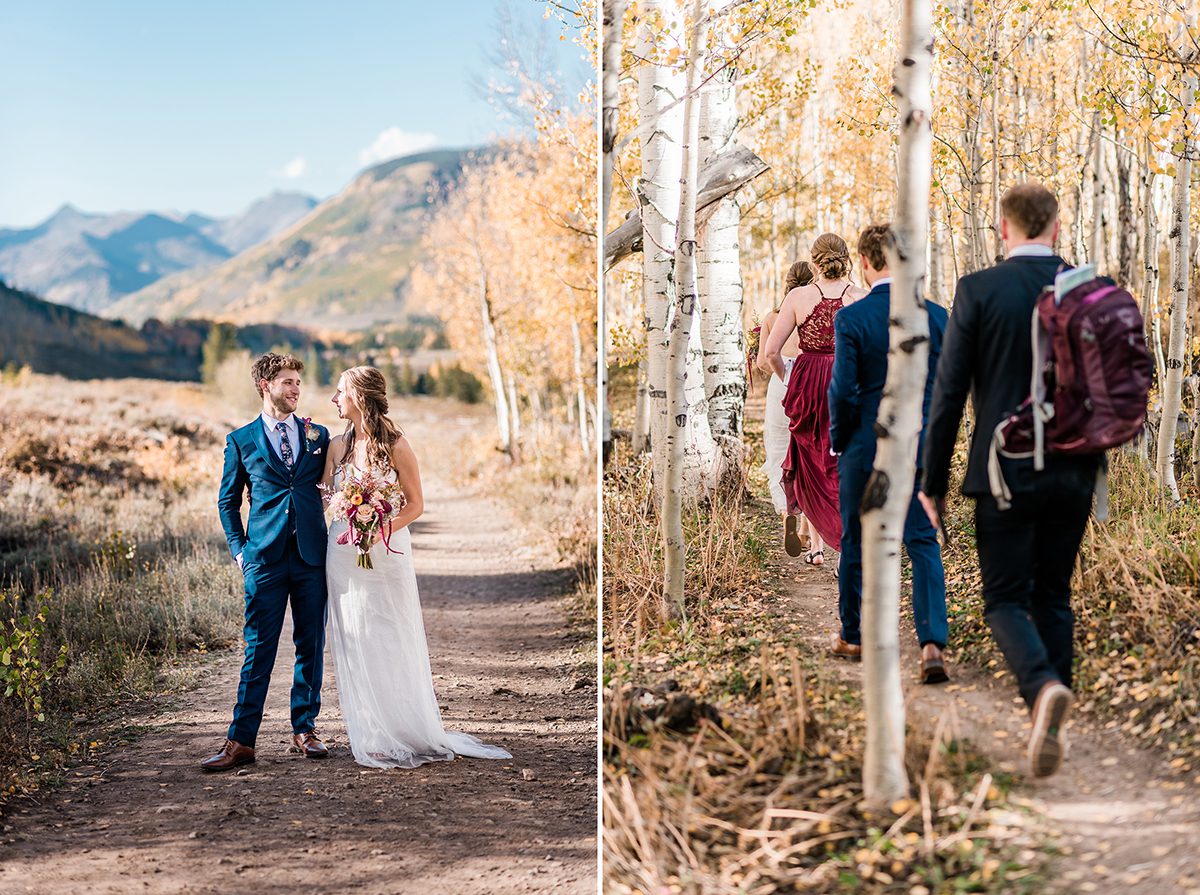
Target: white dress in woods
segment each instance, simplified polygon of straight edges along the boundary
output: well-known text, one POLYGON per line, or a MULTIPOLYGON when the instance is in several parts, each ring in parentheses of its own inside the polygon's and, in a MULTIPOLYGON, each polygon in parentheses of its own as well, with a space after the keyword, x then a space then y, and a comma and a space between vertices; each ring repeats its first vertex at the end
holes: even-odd
MULTIPOLYGON (((787 378, 781 381, 777 375, 771 372, 766 394, 763 435, 765 460, 762 469, 767 478, 772 501, 776 514, 784 514, 787 509, 786 494, 782 485, 782 466, 790 441, 789 419, 783 407, 783 402, 787 389, 787 378)), ((784 357, 785 373, 789 378, 795 359, 791 357, 784 357)))
MULTIPOLYGON (((371 550, 373 569, 357 568, 356 551, 351 545, 338 545, 335 540, 346 530, 348 523, 339 519, 330 526, 327 551, 328 614, 327 631, 335 667, 338 695, 354 759, 361 765, 377 768, 413 768, 428 762, 454 759, 456 755, 492 759, 511 759, 511 753, 469 735, 445 731, 435 695, 408 528, 397 530, 390 539, 392 548, 403 553, 388 553, 380 543, 371 550)), ((335 473, 334 488, 341 488, 342 472, 335 473)), ((395 470, 388 470, 388 479, 395 481, 395 470)))

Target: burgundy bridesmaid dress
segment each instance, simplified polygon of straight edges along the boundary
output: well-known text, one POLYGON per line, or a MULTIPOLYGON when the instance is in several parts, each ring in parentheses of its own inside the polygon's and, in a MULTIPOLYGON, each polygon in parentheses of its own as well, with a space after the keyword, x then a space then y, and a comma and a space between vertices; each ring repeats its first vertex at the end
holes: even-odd
POLYGON ((838 297, 829 298, 824 296, 799 328, 800 355, 795 359, 783 405, 789 419, 790 443, 782 465, 784 486, 790 513, 802 512, 830 549, 840 550, 842 527, 838 498, 839 481, 836 457, 830 451, 830 419, 827 395, 832 375, 834 344, 834 317, 842 307, 848 285, 838 297))

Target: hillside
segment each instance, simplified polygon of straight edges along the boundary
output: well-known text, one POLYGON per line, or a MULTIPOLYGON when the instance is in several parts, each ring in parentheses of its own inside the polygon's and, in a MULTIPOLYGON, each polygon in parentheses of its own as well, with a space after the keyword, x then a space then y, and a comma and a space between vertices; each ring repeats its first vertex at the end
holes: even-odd
POLYGON ((341 329, 360 329, 395 322, 404 315, 408 278, 417 260, 420 241, 439 190, 453 181, 468 153, 460 150, 440 150, 394 159, 363 171, 340 193, 318 206, 300 223, 263 244, 214 267, 182 273, 161 280, 111 306, 104 315, 138 323, 152 316, 168 319, 202 317, 239 323, 274 322, 341 329))
MULTIPOLYGON (((192 320, 169 324, 150 319, 139 329, 45 300, 0 283, 0 359, 0 366, 27 366, 38 373, 57 374, 76 379, 125 378, 150 378, 170 380, 199 380, 202 348, 213 325, 208 321, 192 320)), ((313 343, 310 336, 300 330, 268 324, 239 330, 236 335, 237 342, 253 351, 264 351, 273 345, 286 343, 303 348, 313 343)))
POLYGON ((316 204, 313 198, 294 193, 275 193, 256 202, 240 214, 221 220, 197 214, 122 212, 111 214, 91 214, 66 204, 43 223, 28 229, 0 229, 0 276, 15 286, 57 303, 92 312, 99 312, 124 296, 141 290, 164 276, 185 270, 211 266, 271 237, 298 221, 316 204))

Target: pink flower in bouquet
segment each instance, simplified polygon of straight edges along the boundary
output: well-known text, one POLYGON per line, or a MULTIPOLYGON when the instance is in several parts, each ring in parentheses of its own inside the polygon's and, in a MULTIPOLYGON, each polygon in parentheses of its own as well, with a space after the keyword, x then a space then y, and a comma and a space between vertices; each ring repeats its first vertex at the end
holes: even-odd
POLYGON ((370 570, 373 566, 370 552, 375 543, 382 541, 388 553, 401 553, 390 546, 391 523, 406 503, 403 493, 397 484, 383 479, 368 471, 347 476, 339 490, 325 489, 328 509, 335 519, 346 520, 348 528, 335 541, 340 546, 353 545, 357 551, 357 566, 370 570))

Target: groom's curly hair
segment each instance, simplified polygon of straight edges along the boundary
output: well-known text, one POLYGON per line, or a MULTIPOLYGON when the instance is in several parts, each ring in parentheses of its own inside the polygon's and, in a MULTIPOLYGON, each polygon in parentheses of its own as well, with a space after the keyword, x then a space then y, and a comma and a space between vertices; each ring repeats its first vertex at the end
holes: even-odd
POLYGON ((251 369, 252 379, 260 397, 263 395, 262 380, 271 381, 282 370, 288 369, 303 372, 304 364, 298 359, 290 355, 282 355, 268 352, 259 357, 254 363, 251 369))

